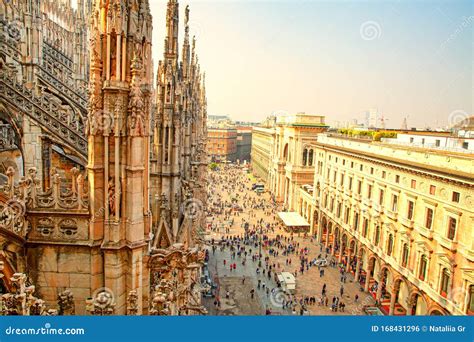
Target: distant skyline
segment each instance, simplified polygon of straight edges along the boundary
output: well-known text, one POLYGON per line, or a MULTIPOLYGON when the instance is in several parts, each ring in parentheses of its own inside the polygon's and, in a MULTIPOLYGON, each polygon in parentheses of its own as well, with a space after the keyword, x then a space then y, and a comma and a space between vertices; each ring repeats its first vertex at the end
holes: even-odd
MULTIPOLYGON (((291 113, 302 112, 325 115, 329 124, 357 119, 362 123, 365 111, 375 107, 385 118, 387 127, 400 128, 404 117, 408 116, 408 127, 442 126, 456 122, 468 115, 473 115, 473 43, 474 15, 471 1, 426 1, 420 2, 394 1, 234 1, 180 1, 180 45, 184 35, 184 7, 190 4, 190 34, 197 37, 197 50, 202 70, 206 72, 206 86, 208 101, 208 114, 213 115, 229 115, 233 120, 248 121, 261 121, 273 113, 291 113)), ((155 70, 162 56, 165 32, 166 0, 150 0, 153 22, 153 54, 155 70)))

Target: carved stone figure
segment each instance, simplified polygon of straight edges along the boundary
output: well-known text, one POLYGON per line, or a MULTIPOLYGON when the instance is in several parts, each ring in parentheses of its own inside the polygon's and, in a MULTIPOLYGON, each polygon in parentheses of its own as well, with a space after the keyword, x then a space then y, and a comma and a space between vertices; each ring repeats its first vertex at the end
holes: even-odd
POLYGON ((128 295, 127 302, 127 314, 130 315, 137 315, 138 311, 138 295, 136 290, 131 290, 128 295))
POLYGON ((111 216, 115 216, 116 214, 115 198, 118 194, 116 193, 115 184, 115 180, 112 178, 110 178, 108 182, 108 199, 109 213, 111 216))
MULTIPOLYGON (((4 252, 14 275, 18 269, 41 275, 48 270, 53 257, 48 251, 63 246, 64 264, 48 290, 45 286, 35 289, 25 279, 23 289, 18 291, 15 284, 2 300, 7 314, 67 315, 72 314, 140 314, 152 305, 153 286, 144 283, 143 288, 127 294, 125 288, 113 289, 115 296, 107 292, 93 295, 87 302, 82 293, 94 293, 98 278, 105 284, 131 284, 136 279, 148 279, 147 272, 151 272, 147 256, 146 242, 151 232, 157 232, 158 220, 162 218, 167 230, 153 249, 170 252, 162 266, 168 269, 159 276, 166 280, 154 297, 159 300, 164 293, 164 302, 154 301, 160 314, 191 314, 185 305, 190 299, 196 271, 187 271, 190 250, 172 245, 185 239, 179 218, 179 210, 185 198, 192 196, 191 190, 182 190, 181 181, 189 182, 190 158, 180 160, 205 133, 204 129, 193 129, 192 136, 186 135, 185 116, 192 116, 201 111, 204 92, 195 55, 178 53, 178 2, 170 0, 167 26, 166 51, 158 64, 156 92, 151 88, 153 71, 151 51, 152 19, 148 1, 93 0, 77 2, 77 8, 72 8, 68 1, 51 1, 43 6, 36 0, 28 8, 21 6, 5 13, 7 23, 33 14, 42 20, 22 22, 31 44, 42 47, 35 56, 42 62, 40 67, 20 62, 32 58, 10 40, 1 45, 0 87, 6 91, 5 121, 0 124, 0 150, 17 149, 20 141, 27 147, 22 149, 23 165, 6 170, 0 189, 2 200, 0 207, 0 238, 9 243, 4 252), (105 260, 105 251, 121 262, 119 279, 112 281, 105 260), (85 280, 81 282, 64 280, 74 278, 72 268, 80 267, 85 280), (163 196, 160 209, 147 202, 158 194, 163 196), (157 138, 149 129, 155 124, 164 129, 157 138), (26 254, 38 259, 26 266, 26 254), (41 43, 30 32, 43 32, 41 43), (163 142, 165 134, 168 138, 165 159, 163 142), (107 68, 111 80, 118 80, 118 74, 122 82, 107 82, 107 68), (123 244, 130 250, 125 252, 116 247, 123 244), (165 161, 169 172, 162 172, 165 161), (120 214, 123 221, 113 220, 120 214), (14 170, 23 170, 20 177, 14 170), (111 220, 104 220, 107 211, 111 220)), ((187 25, 183 50, 189 52, 189 25, 187 25)), ((189 23, 189 7, 185 12, 185 21, 189 23)), ((205 128, 205 119, 196 125, 205 128)), ((12 283, 21 283, 19 275, 12 283)))
POLYGON ((59 315, 74 315, 75 313, 75 309, 74 298, 72 293, 70 290, 66 290, 58 294, 58 297, 59 315))

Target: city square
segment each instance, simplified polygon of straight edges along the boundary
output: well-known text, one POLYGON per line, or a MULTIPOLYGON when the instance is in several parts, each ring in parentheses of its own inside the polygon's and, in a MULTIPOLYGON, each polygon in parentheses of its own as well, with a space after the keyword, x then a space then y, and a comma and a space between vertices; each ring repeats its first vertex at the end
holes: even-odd
MULTIPOLYGON (((238 199, 235 203, 240 207, 254 200, 265 205, 262 209, 258 204, 241 212, 236 211, 230 213, 230 220, 234 220, 233 224, 225 223, 225 214, 207 216, 210 227, 206 238, 210 253, 210 260, 208 266, 213 279, 220 284, 216 292, 222 303, 220 308, 214 312, 218 315, 229 310, 227 302, 235 302, 233 314, 259 315, 264 314, 266 309, 270 308, 271 314, 300 314, 302 305, 298 304, 293 307, 283 308, 284 302, 291 300, 290 296, 277 287, 274 276, 270 278, 264 275, 257 275, 258 261, 252 261, 250 251, 253 247, 254 253, 258 253, 260 249, 254 244, 247 244, 248 256, 241 255, 232 260, 230 251, 228 247, 221 251, 219 246, 212 252, 212 240, 218 246, 223 245, 222 240, 245 236, 245 225, 249 224, 259 236, 257 244, 261 241, 260 236, 264 235, 270 239, 278 235, 288 237, 293 237, 293 243, 298 245, 298 250, 308 249, 304 256, 312 260, 319 255, 325 255, 322 245, 316 243, 313 238, 299 234, 286 233, 276 213, 277 206, 274 205, 269 193, 256 194, 251 188, 253 179, 242 169, 228 166, 210 176, 218 179, 209 186, 209 196, 210 214, 222 204, 227 208, 226 204, 237 194, 238 199), (241 310, 240 306, 248 304, 251 289, 255 291, 255 301, 260 303, 241 310), (266 286, 270 291, 269 295, 263 288, 257 289, 258 280, 266 282, 266 286), (243 191, 236 192, 234 187, 225 187, 229 182, 243 187, 243 191), (267 224, 274 226, 273 232, 263 228, 267 224), (229 266, 235 262, 237 269, 230 272, 229 266), (229 290, 231 294, 230 300, 225 299, 225 293, 229 290), (225 181, 224 177, 231 177, 235 179, 225 181), (237 301, 234 296, 241 296, 237 301), (211 205, 216 203, 220 203, 216 206, 211 205), (258 224, 261 219, 264 223, 258 224), (244 277, 245 283, 241 284, 244 277), (245 265, 241 264, 245 259, 245 265)), ((318 315, 337 314, 351 314, 359 315, 364 314, 364 306, 373 306, 375 301, 371 296, 360 291, 360 287, 353 283, 353 275, 349 275, 345 281, 341 282, 341 274, 337 267, 325 267, 325 275, 321 278, 317 266, 312 266, 301 275, 298 256, 290 253, 290 258, 283 255, 271 258, 268 264, 274 264, 278 265, 275 272, 297 272, 297 291, 293 300, 298 303, 300 299, 307 297, 316 297, 318 301, 313 304, 304 306, 304 314, 318 315), (328 285, 326 295, 331 301, 333 297, 340 297, 346 306, 343 312, 331 310, 331 305, 324 304, 321 292, 324 284, 328 285), (342 285, 345 292, 341 298, 340 291, 342 285), (291 264, 286 263, 287 259, 292 259, 291 264)), ((268 256, 269 247, 264 244, 262 250, 263 259, 268 256)))
POLYGON ((414 2, 263 1, 87 0, 0 0, 0 316, 292 316, 341 316, 473 316, 474 310, 474 123, 472 104, 472 4, 466 0, 414 2))

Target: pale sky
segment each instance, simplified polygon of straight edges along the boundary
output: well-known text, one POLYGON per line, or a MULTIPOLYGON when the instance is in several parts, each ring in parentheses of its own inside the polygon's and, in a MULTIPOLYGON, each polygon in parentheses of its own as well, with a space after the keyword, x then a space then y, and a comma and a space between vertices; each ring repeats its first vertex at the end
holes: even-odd
MULTIPOLYGON (((185 5, 190 4, 190 34, 197 36, 197 49, 202 70, 206 71, 206 85, 208 100, 208 114, 228 115, 235 120, 260 121, 272 113, 303 112, 324 115, 330 124, 356 118, 362 123, 366 109, 376 108, 385 115, 387 127, 400 128, 404 117, 408 115, 408 125, 421 127, 445 125, 473 112, 473 44, 474 17, 472 1, 294 1, 221 1, 180 1, 180 42, 184 34, 183 25, 185 5)), ((155 67, 162 56, 165 31, 166 0, 150 0, 153 19, 153 52, 155 67)))

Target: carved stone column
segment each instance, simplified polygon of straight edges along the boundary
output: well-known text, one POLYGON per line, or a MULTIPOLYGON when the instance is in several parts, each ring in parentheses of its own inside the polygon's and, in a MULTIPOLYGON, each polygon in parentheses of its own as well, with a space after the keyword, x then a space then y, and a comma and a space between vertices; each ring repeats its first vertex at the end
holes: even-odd
POLYGON ((364 287, 364 291, 367 292, 369 291, 371 276, 370 262, 368 262, 368 266, 366 272, 366 279, 364 287))
POLYGON ((359 255, 357 256, 356 269, 355 274, 354 278, 355 276, 355 281, 358 282, 359 280, 360 271, 361 265, 361 255, 359 255))
POLYGON ((376 299, 380 301, 382 297, 382 290, 383 278, 382 280, 383 274, 379 274, 379 279, 377 288, 376 299))
POLYGON ((392 289, 390 300, 389 315, 393 315, 394 314, 394 310, 396 301, 397 294, 396 291, 397 291, 396 289, 392 289))

